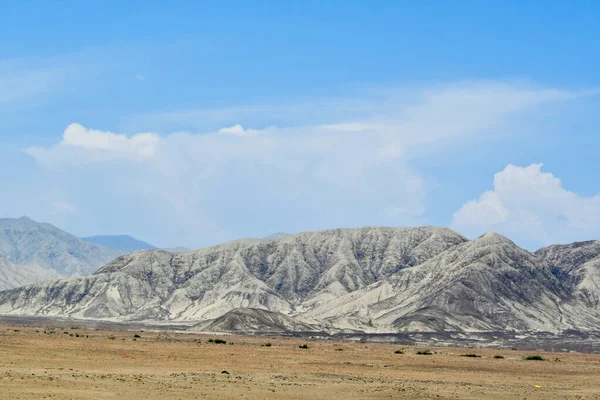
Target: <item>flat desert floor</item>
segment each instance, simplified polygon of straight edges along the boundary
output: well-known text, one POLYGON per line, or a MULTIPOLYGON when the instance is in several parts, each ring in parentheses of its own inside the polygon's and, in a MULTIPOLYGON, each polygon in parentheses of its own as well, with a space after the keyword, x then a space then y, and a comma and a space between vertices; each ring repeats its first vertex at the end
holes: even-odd
POLYGON ((31 327, 0 325, 0 399, 340 399, 416 399, 420 398, 459 399, 600 399, 600 355, 569 353, 537 353, 506 350, 453 348, 427 348, 386 344, 372 344, 263 337, 222 336, 132 331, 105 331, 74 329, 48 329, 31 327), (546 361, 528 361, 523 358, 534 354, 541 355, 546 361), (225 339, 228 344, 216 344, 208 339, 225 339), (425 350, 431 350, 432 355, 418 355, 425 350), (469 352, 481 357, 465 357, 469 352), (306 343, 309 349, 299 348, 306 343))

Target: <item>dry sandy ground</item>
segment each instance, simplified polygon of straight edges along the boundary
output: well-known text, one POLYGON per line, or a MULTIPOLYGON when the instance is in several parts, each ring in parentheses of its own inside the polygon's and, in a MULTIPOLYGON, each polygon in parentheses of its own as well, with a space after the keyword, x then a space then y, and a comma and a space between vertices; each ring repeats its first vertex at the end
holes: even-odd
POLYGON ((554 353, 539 353, 548 361, 524 361, 529 352, 504 351, 505 360, 492 358, 500 352, 488 349, 432 348, 434 355, 417 355, 423 348, 381 344, 344 343, 325 341, 305 341, 299 339, 200 335, 150 332, 90 331, 75 329, 46 329, 0 325, 0 399, 321 399, 440 398, 491 399, 600 399, 600 355, 554 353), (209 338, 227 339, 228 344, 207 343, 209 338), (467 353, 475 353, 482 358, 462 357, 467 353), (309 344, 309 349, 298 348, 303 343, 309 344), (394 354, 402 348, 405 354, 394 354), (142 336, 134 341, 134 333, 142 336), (271 347, 262 346, 270 341, 271 347))

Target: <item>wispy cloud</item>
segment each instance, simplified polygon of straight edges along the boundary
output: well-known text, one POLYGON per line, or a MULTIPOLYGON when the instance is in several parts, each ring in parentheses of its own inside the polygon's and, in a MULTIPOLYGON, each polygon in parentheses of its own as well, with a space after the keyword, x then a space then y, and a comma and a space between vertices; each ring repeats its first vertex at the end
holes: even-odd
MULTIPOLYGON (((242 221, 254 218, 261 219, 261 226, 279 230, 299 230, 339 226, 383 224, 412 224, 426 213, 425 201, 428 191, 426 177, 413 166, 412 160, 418 152, 422 158, 436 155, 417 151, 434 143, 438 149, 478 135, 488 135, 508 125, 513 116, 527 112, 546 103, 569 100, 579 93, 498 82, 465 82, 367 99, 337 99, 325 104, 325 109, 337 110, 323 122, 247 128, 235 123, 201 134, 180 132, 160 136, 153 133, 129 135, 98 131, 74 124, 67 128, 60 143, 48 148, 32 147, 26 151, 45 166, 94 165, 99 185, 107 191, 114 183, 115 176, 119 177, 119 192, 144 193, 144 199, 156 209, 160 209, 169 224, 177 226, 180 235, 205 243, 216 235, 223 240, 242 221), (120 163, 118 173, 112 168, 116 160, 120 163)), ((86 174, 86 168, 66 169, 65 176, 86 174)), ((240 107, 229 114, 227 120, 242 111, 250 116, 252 108, 240 107)), ((305 120, 322 121, 323 114, 305 120)), ((270 110, 282 109, 275 105, 270 110)))
POLYGON ((0 61, 0 104, 5 104, 27 101, 49 93, 60 88, 65 81, 67 74, 67 69, 60 67, 30 67, 25 62, 16 60, 4 61, 0 61))

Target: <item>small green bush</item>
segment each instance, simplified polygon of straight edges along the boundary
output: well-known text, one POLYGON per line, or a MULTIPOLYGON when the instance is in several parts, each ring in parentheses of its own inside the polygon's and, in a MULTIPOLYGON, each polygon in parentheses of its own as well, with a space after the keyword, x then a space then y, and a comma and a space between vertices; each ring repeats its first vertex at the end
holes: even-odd
POLYGON ((309 346, 306 344, 302 344, 304 345, 300 345, 299 348, 304 349, 309 349, 309 346))
POLYGON ((481 358, 481 356, 473 353, 470 353, 461 355, 463 357, 477 358, 481 358))
POLYGON ((429 350, 424 350, 422 351, 417 351, 416 354, 419 355, 432 355, 433 353, 429 350))
POLYGON ((497 359, 503 359, 506 358, 502 355, 496 355, 492 358, 497 359))
POLYGON ((543 361, 545 360, 542 356, 538 355, 531 355, 524 358, 525 360, 536 361, 543 361))
POLYGON ((272 347, 272 344, 268 342, 269 343, 265 343, 260 346, 264 347, 272 347))
POLYGON ((227 344, 227 341, 225 340, 219 339, 215 339, 214 342, 216 344, 227 344))
POLYGON ((402 350, 397 350, 393 353, 396 354, 404 354, 404 351, 402 350))
POLYGON ((115 340, 116 338, 117 337, 110 335, 112 336, 108 336, 108 339, 111 340, 115 340))
POLYGON ((140 338, 142 337, 138 334, 136 334, 135 333, 134 338, 140 338))

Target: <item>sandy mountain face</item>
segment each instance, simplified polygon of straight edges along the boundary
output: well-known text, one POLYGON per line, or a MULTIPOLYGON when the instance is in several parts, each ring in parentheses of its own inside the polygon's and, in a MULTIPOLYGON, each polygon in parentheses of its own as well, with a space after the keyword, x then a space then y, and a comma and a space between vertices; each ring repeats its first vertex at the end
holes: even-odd
POLYGON ((100 235, 98 236, 93 236, 81 238, 83 241, 96 244, 126 253, 138 250, 153 250, 157 248, 150 244, 127 235, 100 235))
POLYGON ((419 331, 556 331, 569 329, 596 330, 600 322, 599 296, 600 266, 595 242, 548 248, 532 253, 522 249, 505 237, 491 233, 471 241, 448 229, 431 227, 403 228, 341 229, 290 235, 275 239, 247 239, 179 254, 159 250, 134 252, 118 258, 90 276, 42 283, 0 293, 0 314, 54 315, 122 321, 163 320, 197 322, 197 330, 260 331, 355 331, 378 332, 419 331))
POLYGON ((102 266, 118 257, 122 252, 93 244, 87 243, 49 224, 38 223, 26 217, 15 219, 0 219, 0 289, 7 289, 51 279, 85 275, 90 274, 102 266))

